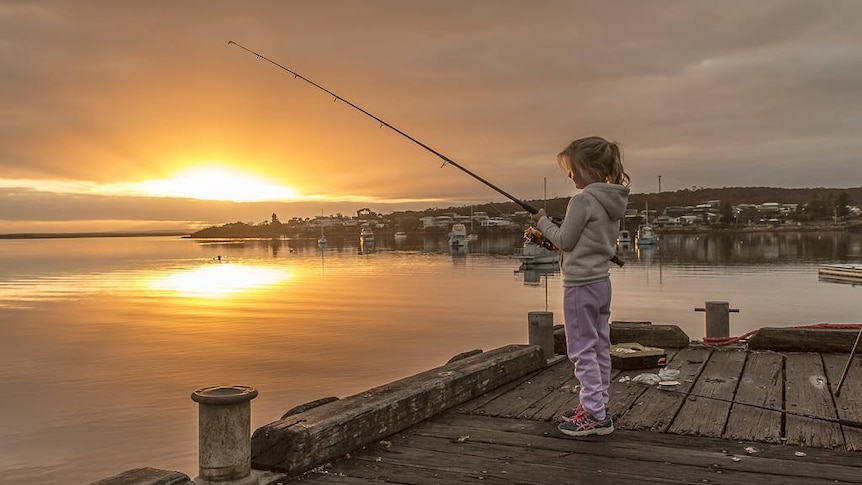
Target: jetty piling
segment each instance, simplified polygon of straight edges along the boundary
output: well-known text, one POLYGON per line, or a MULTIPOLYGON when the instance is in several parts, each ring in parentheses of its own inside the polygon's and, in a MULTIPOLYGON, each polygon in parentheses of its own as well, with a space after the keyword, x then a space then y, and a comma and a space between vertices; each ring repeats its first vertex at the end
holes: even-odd
POLYGON ((529 345, 538 345, 542 350, 545 360, 549 361, 553 360, 555 356, 553 312, 543 311, 528 312, 529 340, 529 345))
POLYGON ((705 301, 705 307, 698 307, 693 310, 697 312, 705 312, 705 338, 726 338, 730 337, 730 323, 729 312, 739 313, 739 309, 730 308, 729 302, 723 301, 705 301))
POLYGON ((191 395, 191 399, 199 404, 199 475, 193 481, 199 485, 258 485, 259 479, 251 475, 251 433, 250 424, 251 402, 258 394, 257 390, 248 386, 216 386, 197 389, 191 395))

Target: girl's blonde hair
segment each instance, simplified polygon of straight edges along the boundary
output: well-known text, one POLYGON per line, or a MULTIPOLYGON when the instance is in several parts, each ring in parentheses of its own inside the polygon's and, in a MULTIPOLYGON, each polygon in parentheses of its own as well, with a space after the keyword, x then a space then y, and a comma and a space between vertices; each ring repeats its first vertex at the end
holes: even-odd
POLYGON ((570 179, 576 171, 590 182, 604 182, 623 185, 628 187, 631 183, 630 177, 624 170, 622 163, 621 148, 618 143, 609 141, 597 136, 591 136, 572 141, 557 157, 557 163, 570 179))

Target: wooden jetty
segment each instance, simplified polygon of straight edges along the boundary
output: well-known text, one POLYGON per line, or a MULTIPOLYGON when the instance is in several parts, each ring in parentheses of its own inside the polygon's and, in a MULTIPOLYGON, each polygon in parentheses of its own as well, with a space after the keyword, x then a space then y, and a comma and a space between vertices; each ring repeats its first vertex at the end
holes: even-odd
POLYGON ((827 281, 832 281, 854 284, 862 284, 862 264, 821 264, 818 268, 819 279, 827 281))
MULTIPOLYGON (((546 360, 539 345, 513 345, 487 352, 472 352, 437 368, 356 395, 300 409, 254 431, 251 444, 251 463, 261 485, 293 482, 362 484, 376 482, 406 484, 513 483, 536 484, 559 483, 719 483, 807 484, 862 483, 862 354, 848 359, 858 330, 792 329, 792 338, 785 338, 781 329, 765 329, 746 344, 724 349, 691 343, 677 327, 669 325, 613 324, 612 342, 634 342, 666 349, 667 369, 678 370, 675 387, 651 386, 631 381, 641 373, 657 373, 659 369, 613 370, 609 406, 617 430, 612 435, 577 439, 564 436, 555 428, 561 412, 578 405, 578 384, 570 362, 560 355, 546 360), (840 396, 833 391, 849 361, 850 368, 840 396), (777 338, 779 350, 767 349, 777 338), (813 350, 823 341, 826 351, 813 350)), ((162 472, 139 468, 125 473, 148 471, 153 478, 138 485, 192 483, 175 480, 177 472, 162 472)), ((98 484, 132 483, 106 480, 98 484)), ((563 345, 558 331, 555 346, 563 345)))

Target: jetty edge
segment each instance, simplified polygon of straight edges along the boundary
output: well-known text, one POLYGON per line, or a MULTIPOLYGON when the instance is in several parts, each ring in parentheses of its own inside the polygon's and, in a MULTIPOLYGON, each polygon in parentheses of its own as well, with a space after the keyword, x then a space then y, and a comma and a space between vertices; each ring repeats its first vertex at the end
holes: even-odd
POLYGON ((456 361, 397 381, 284 418, 258 428, 252 435, 252 467, 294 475, 300 474, 427 419, 445 410, 469 400, 546 366, 546 361, 539 346, 511 345, 456 361))
MULTIPOLYGON (((816 477, 836 479, 841 483, 862 483, 861 429, 840 425, 839 418, 862 421, 862 409, 850 404, 861 399, 862 356, 856 354, 846 394, 832 396, 824 381, 835 383, 859 330, 819 328, 760 328, 765 344, 739 343, 721 348, 690 341, 678 326, 616 321, 611 323, 611 341, 634 341, 666 349, 670 367, 682 370, 680 390, 675 392, 623 382, 621 378, 655 370, 617 370, 612 374, 611 407, 619 424, 616 452, 606 460, 627 459, 630 446, 650 448, 634 458, 652 466, 681 466, 700 479, 712 473, 756 473, 759 478, 785 483, 791 474, 800 478, 792 483, 820 483, 816 477), (736 400, 762 404, 768 407, 803 410, 816 403, 818 407, 810 412, 830 418, 816 422, 793 414, 783 418, 774 410, 730 404, 736 400), (788 334, 773 343, 783 351, 750 349, 768 345, 776 333, 788 334), (742 450, 747 444, 755 445, 760 453, 742 450), (707 395, 731 401, 700 399, 707 395)), ((571 367, 562 354, 547 360, 541 345, 510 345, 486 352, 476 350, 460 354, 444 365, 343 399, 326 398, 298 407, 255 431, 251 439, 253 475, 258 485, 272 485, 297 480, 325 483, 339 482, 339 470, 368 467, 354 476, 378 477, 407 469, 430 470, 444 461, 450 473, 477 475, 464 467, 493 466, 472 455, 453 454, 452 447, 486 446, 512 441, 508 446, 525 446, 524 453, 541 452, 544 446, 571 448, 556 466, 580 468, 598 466, 594 443, 560 439, 550 432, 555 415, 578 402, 571 367), (411 439, 427 440, 433 435, 442 438, 440 450, 448 449, 448 460, 421 446, 419 462, 411 462, 411 439)), ((92 485, 200 485, 181 473, 140 467, 92 485)), ((533 472, 528 461, 514 458, 509 478, 514 478, 514 468, 520 465, 522 474, 548 473, 547 466, 533 472)), ((561 325, 553 328, 554 354, 566 353, 561 325)), ((609 479, 614 471, 601 463, 602 470, 582 470, 609 479)))

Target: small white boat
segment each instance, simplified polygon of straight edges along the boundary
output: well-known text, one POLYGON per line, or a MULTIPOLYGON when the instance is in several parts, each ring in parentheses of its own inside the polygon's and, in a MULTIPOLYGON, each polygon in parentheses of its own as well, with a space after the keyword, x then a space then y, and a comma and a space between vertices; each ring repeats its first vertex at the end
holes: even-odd
POLYGON ((320 247, 324 247, 327 246, 328 242, 327 237, 326 239, 325 235, 321 235, 321 236, 318 240, 318 244, 320 247))
POLYGON ((862 264, 821 264, 818 269, 819 278, 825 280, 834 280, 852 283, 862 283, 862 264))
POLYGON ((625 229, 624 229, 619 232, 616 243, 620 245, 630 244, 631 242, 631 235, 629 231, 625 229))
POLYGON ((407 237, 407 233, 400 231, 399 231, 394 234, 394 238, 396 242, 401 242, 406 241, 407 237))
POLYGON ((531 241, 526 240, 522 248, 516 248, 513 257, 521 261, 525 264, 552 264, 559 263, 560 258, 559 251, 551 250, 541 246, 531 241))
POLYGON ((457 223, 453 225, 451 230, 449 234, 449 247, 459 247, 466 246, 468 242, 466 226, 461 223, 457 223))
POLYGON ((646 224, 640 225, 637 231, 636 242, 638 246, 651 246, 657 244, 657 238, 651 226, 646 224))
POLYGON ((373 231, 370 227, 366 226, 361 229, 360 236, 360 241, 367 243, 374 243, 374 235, 373 231))

